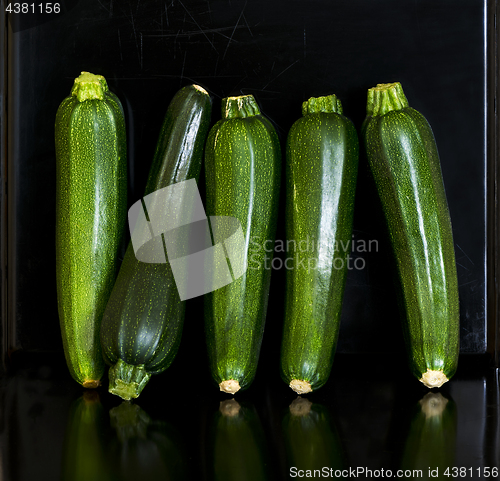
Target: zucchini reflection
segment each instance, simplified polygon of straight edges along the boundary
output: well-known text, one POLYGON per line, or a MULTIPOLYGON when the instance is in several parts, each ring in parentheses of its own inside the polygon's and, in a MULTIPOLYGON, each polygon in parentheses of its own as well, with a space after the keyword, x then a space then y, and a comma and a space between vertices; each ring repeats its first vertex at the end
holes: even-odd
POLYGON ((116 435, 110 445, 110 456, 120 481, 134 480, 149 481, 157 480, 168 481, 182 481, 187 479, 187 462, 180 446, 177 434, 166 422, 153 421, 148 414, 137 405, 125 400, 122 404, 109 411, 111 427, 115 430, 116 435))
POLYGON ((233 399, 221 401, 218 411, 213 416, 207 445, 210 450, 207 478, 218 481, 263 481, 272 479, 269 472, 269 464, 266 459, 266 443, 263 428, 255 408, 250 405, 242 405, 233 399))
POLYGON ((402 456, 401 465, 402 469, 418 470, 422 472, 422 479, 449 479, 443 475, 446 468, 455 465, 456 430, 457 424, 457 413, 454 401, 445 397, 440 393, 429 392, 415 405, 402 456))
POLYGON ((103 435, 106 425, 105 411, 100 401, 97 391, 86 391, 81 397, 75 400, 71 406, 66 430, 63 455, 62 481, 115 481, 104 449, 105 445, 103 435))
POLYGON ((335 478, 335 472, 340 476, 342 469, 346 467, 344 455, 339 435, 328 410, 325 406, 314 403, 304 398, 298 397, 291 404, 282 421, 282 427, 284 438, 288 473, 292 476, 302 473, 305 478, 327 470, 330 477, 335 478))
POLYGON ((126 401, 109 411, 109 419, 96 391, 87 391, 72 404, 66 430, 63 456, 62 481, 119 481, 136 480, 145 481, 168 480, 181 481, 187 479, 187 464, 179 443, 177 433, 165 422, 153 421, 146 412, 136 405, 126 401))

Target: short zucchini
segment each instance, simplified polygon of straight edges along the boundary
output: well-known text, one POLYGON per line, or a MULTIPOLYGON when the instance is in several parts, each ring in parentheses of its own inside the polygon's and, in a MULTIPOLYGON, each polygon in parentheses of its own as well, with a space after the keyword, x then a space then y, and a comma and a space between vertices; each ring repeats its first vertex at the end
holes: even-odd
POLYGON ((55 126, 56 170, 56 269, 58 308, 65 357, 72 377, 86 388, 94 388, 100 385, 105 366, 102 356, 99 335, 100 324, 116 275, 118 254, 126 219, 127 172, 125 123, 121 104, 117 97, 109 90, 104 77, 84 72, 75 80, 70 96, 64 99, 57 112, 55 126))
POLYGON ((232 394, 249 386, 255 375, 264 328, 270 284, 269 254, 265 249, 266 243, 274 243, 276 227, 280 180, 281 154, 277 133, 268 119, 262 115, 253 95, 225 98, 222 103, 222 118, 211 128, 205 151, 207 198, 207 213, 211 216, 228 216, 236 218, 241 224, 244 238, 243 247, 240 257, 247 269, 245 273, 229 284, 205 295, 205 320, 210 369, 213 378, 222 391, 232 394))
POLYGON ((351 248, 355 190, 358 166, 358 138, 352 122, 343 115, 341 103, 334 94, 326 97, 312 98, 303 104, 302 110, 303 116, 294 123, 288 135, 286 155, 286 226, 287 250, 293 250, 294 266, 286 271, 285 315, 281 353, 281 373, 283 378, 296 393, 303 394, 324 386, 330 374, 338 337, 344 289, 351 248), (303 244, 314 248, 302 249, 303 244))
MULTIPOLYGON (((152 375, 160 373, 167 369, 175 357, 180 343, 186 302, 181 300, 170 262, 165 262, 149 263, 138 260, 131 242, 128 247, 104 314, 101 329, 101 340, 104 359, 109 367, 109 392, 127 400, 138 397, 152 375)), ((145 195, 179 182, 199 178, 203 154, 203 147, 209 127, 211 112, 211 100, 209 94, 200 86, 192 85, 179 90, 170 103, 165 116, 147 183, 145 195)))
POLYGON ((369 163, 381 202, 394 252, 401 289, 404 320, 403 326, 412 373, 428 388, 439 387, 453 376, 457 368, 459 352, 459 302, 452 227, 445 193, 437 147, 430 125, 421 113, 409 107, 400 83, 380 84, 368 90, 367 115, 362 128, 369 163))

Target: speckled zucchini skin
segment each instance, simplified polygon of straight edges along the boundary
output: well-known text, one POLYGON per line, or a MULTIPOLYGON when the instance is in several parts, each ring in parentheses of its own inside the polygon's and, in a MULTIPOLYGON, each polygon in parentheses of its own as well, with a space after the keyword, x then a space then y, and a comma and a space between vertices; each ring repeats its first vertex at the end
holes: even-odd
POLYGON ((98 387, 105 366, 101 353, 99 330, 102 316, 116 276, 117 256, 126 220, 126 198, 127 180, 125 124, 121 105, 117 97, 109 91, 104 77, 84 73, 76 79, 70 96, 63 100, 56 114, 55 129, 56 168, 56 267, 58 309, 65 356, 72 377, 86 388, 98 387))
POLYGON ((264 251, 264 245, 274 247, 280 182, 281 154, 278 137, 272 124, 261 113, 252 95, 224 99, 222 105, 222 117, 210 131, 205 150, 207 201, 207 214, 213 216, 232 216, 240 221, 245 238, 247 270, 243 275, 231 283, 205 296, 205 315, 206 335, 211 375, 218 384, 230 380, 236 381, 241 389, 248 387, 254 378, 258 360, 264 327, 270 286, 272 252, 264 251))
POLYGON ((358 137, 352 122, 342 115, 342 105, 335 95, 313 98, 303 104, 303 116, 294 123, 288 135, 286 157, 286 236, 289 247, 287 257, 294 257, 294 268, 286 271, 285 315, 281 355, 281 377, 288 383, 296 380, 309 382, 311 390, 319 389, 329 378, 338 337, 344 289, 351 248, 355 190, 358 166, 358 137), (304 249, 305 244, 314 248, 304 249))
POLYGON ((368 158, 383 208, 394 253, 401 287, 405 318, 403 324, 411 368, 414 375, 426 385, 425 378, 427 372, 443 373, 449 380, 456 370, 459 352, 459 302, 452 227, 445 193, 437 148, 431 128, 424 116, 410 107, 399 83, 381 84, 369 91, 366 118, 362 130, 368 158))
MULTIPOLYGON (((147 263, 137 260, 131 242, 128 247, 103 317, 101 329, 101 340, 104 358, 111 367, 109 373, 109 391, 125 399, 137 398, 151 376, 166 370, 175 357, 180 343, 186 303, 180 299, 170 263, 147 263)), ((145 195, 173 184, 190 179, 198 180, 203 156, 203 148, 210 125, 211 109, 211 99, 207 92, 199 86, 191 85, 183 88, 176 93, 167 110, 160 133, 146 188, 145 195)))

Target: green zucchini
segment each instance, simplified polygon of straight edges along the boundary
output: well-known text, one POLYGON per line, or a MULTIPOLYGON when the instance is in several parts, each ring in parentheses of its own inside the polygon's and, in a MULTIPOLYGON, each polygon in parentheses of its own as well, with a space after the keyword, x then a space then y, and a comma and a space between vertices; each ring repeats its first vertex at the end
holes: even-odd
POLYGON ((65 357, 72 377, 86 388, 94 388, 100 385, 105 366, 101 353, 99 338, 99 328, 104 310, 116 277, 117 257, 125 225, 126 215, 127 170, 125 125, 122 107, 117 97, 109 90, 104 77, 84 72, 75 80, 70 96, 64 99, 57 112, 55 124, 56 178, 56 273, 58 308, 65 357))
MULTIPOLYGON (((127 400, 138 397, 152 375, 166 370, 173 360, 180 344, 186 302, 181 301, 170 262, 156 263, 143 262, 137 259, 131 242, 128 247, 103 317, 101 329, 101 344, 104 358, 109 367, 109 391, 127 400)), ((173 184, 200 177, 203 147, 210 124, 211 100, 207 92, 199 86, 191 85, 180 89, 173 98, 167 110, 161 129, 153 161, 147 182, 145 196, 173 184)))
POLYGON ((431 127, 423 115, 409 106, 400 83, 380 84, 368 90, 367 113, 362 129, 369 163, 381 202, 393 248, 401 289, 404 312, 403 328, 412 373, 428 388, 439 387, 453 376, 457 368, 459 352, 459 302, 452 227, 443 182, 438 152, 431 127))
POLYGON ((221 390, 231 394, 250 385, 255 375, 264 328, 270 284, 272 254, 266 253, 266 245, 274 243, 276 228, 280 178, 281 154, 278 136, 270 121, 260 113, 259 107, 252 95, 224 98, 222 104, 222 118, 212 128, 209 134, 205 152, 207 203, 207 213, 211 216, 230 216, 236 218, 241 224, 244 239, 240 255, 241 262, 247 267, 246 271, 233 282, 205 295, 205 321, 210 370, 213 378, 221 390))
POLYGON ((285 316, 281 354, 281 376, 296 393, 303 394, 324 386, 330 374, 338 337, 344 289, 350 253, 359 146, 356 131, 351 121, 342 115, 341 103, 334 94, 326 97, 312 98, 302 104, 303 116, 293 124, 288 135, 286 155, 286 233, 288 255, 293 254, 293 267, 286 270, 285 316))

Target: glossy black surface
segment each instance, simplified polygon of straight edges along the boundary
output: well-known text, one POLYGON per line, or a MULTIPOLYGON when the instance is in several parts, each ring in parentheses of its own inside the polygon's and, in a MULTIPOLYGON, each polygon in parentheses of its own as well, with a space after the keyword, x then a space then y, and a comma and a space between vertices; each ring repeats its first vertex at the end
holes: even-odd
MULTIPOLYGON (((75 470, 82 457, 94 466, 91 479, 116 480, 138 479, 145 481, 165 479, 186 480, 225 479, 239 480, 290 479, 291 468, 355 469, 359 479, 369 479, 369 475, 357 471, 361 468, 375 470, 421 469, 426 476, 406 479, 427 479, 428 468, 440 468, 440 479, 453 479, 442 476, 446 467, 467 468, 468 479, 485 479, 484 468, 500 467, 500 435, 497 372, 484 366, 484 359, 464 357, 456 378, 439 390, 446 402, 444 428, 439 430, 445 442, 430 439, 424 430, 418 428, 421 401, 429 391, 410 376, 406 368, 387 369, 387 359, 376 357, 369 358, 370 368, 366 367, 366 359, 344 354, 337 357, 329 383, 315 394, 302 397, 313 403, 311 417, 289 430, 290 406, 298 397, 276 376, 260 372, 252 389, 235 396, 245 414, 228 434, 228 426, 220 422, 221 410, 229 408, 220 402, 232 399, 208 381, 208 376, 186 377, 193 365, 182 358, 176 359, 169 371, 154 377, 135 404, 141 410, 129 424, 116 422, 116 410, 121 400, 102 389, 98 389, 99 409, 85 419, 74 410, 85 392, 62 369, 61 357, 53 356, 17 356, 13 365, 16 371, 2 381, 1 393, 2 411, 0 440, 3 446, 2 468, 5 481, 59 480, 70 457, 75 470), (241 470, 224 477, 224 438, 229 437, 231 444, 226 446, 227 452, 238 453, 241 470), (95 432, 95 441, 76 455, 68 441, 82 435, 84 427, 95 432), (298 453, 290 449, 290 442, 304 446, 298 453), (306 450, 315 443, 315 451, 306 450), (414 454, 408 456, 408 444, 414 454), (259 472, 259 478, 249 475, 259 472)), ((432 421, 440 426, 439 416, 432 421)), ((73 472, 73 479, 81 479, 73 472)))

